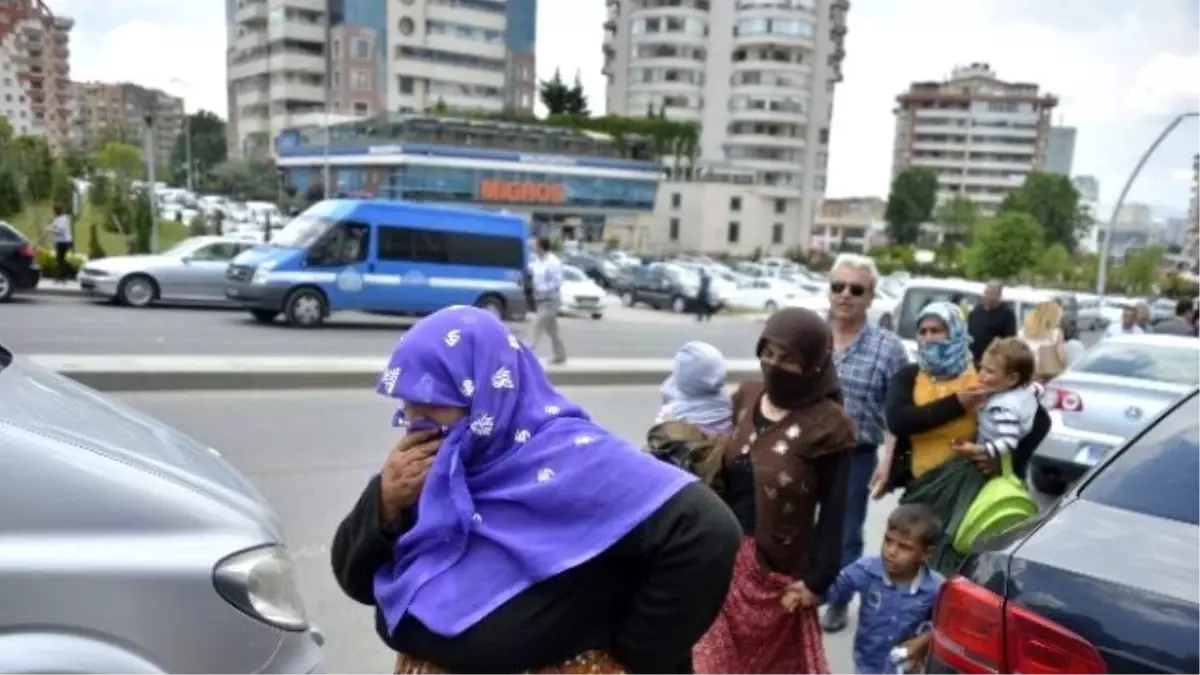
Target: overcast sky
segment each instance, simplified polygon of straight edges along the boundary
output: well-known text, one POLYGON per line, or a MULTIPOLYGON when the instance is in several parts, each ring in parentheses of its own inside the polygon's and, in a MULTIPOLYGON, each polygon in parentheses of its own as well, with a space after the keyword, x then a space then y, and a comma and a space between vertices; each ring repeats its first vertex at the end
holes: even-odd
MULTIPOLYGON (((1036 82, 1060 98, 1058 118, 1079 130, 1074 165, 1075 174, 1093 174, 1100 179, 1102 203, 1114 201, 1129 171, 1162 127, 1179 112, 1200 108, 1200 13, 1194 0, 852 0, 844 81, 836 91, 828 196, 886 195, 892 150, 894 98, 913 81, 943 79, 957 63, 988 61, 1002 79, 1036 82)), ((224 3, 219 0, 47 0, 52 10, 76 18, 72 47, 72 76, 84 80, 127 80, 184 96, 190 109, 205 108, 225 116, 224 64, 225 60, 224 3)), ((539 76, 546 77, 558 66, 569 77, 580 71, 595 112, 604 110, 601 44, 604 0, 540 0, 538 55, 539 76)), ((1169 138, 1144 171, 1130 198, 1154 204, 1164 216, 1185 212, 1190 188, 1191 158, 1200 143, 1197 121, 1188 121, 1169 138)))

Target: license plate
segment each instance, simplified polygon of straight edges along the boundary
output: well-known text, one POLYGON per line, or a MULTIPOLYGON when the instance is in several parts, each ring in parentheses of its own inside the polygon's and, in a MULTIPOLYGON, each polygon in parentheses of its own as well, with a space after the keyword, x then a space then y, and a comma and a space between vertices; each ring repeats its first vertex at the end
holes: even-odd
POLYGON ((577 302, 580 306, 584 306, 589 307, 594 306, 598 304, 598 298, 584 298, 580 297, 582 298, 577 298, 577 302))
POLYGON ((1110 446, 1095 444, 1086 444, 1081 446, 1074 459, 1075 463, 1090 467, 1094 466, 1101 461, 1110 449, 1110 446))

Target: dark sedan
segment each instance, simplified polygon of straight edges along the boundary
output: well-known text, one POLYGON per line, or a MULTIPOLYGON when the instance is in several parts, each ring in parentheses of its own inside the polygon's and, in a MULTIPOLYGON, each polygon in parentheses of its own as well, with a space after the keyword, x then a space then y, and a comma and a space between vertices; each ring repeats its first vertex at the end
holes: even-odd
POLYGON ((1198 396, 1195 391, 1177 403, 1124 446, 1099 464, 1042 516, 1016 530, 987 542, 964 562, 959 574, 945 584, 936 608, 928 673, 1200 673, 1200 563, 1200 424, 1197 419, 1198 396))

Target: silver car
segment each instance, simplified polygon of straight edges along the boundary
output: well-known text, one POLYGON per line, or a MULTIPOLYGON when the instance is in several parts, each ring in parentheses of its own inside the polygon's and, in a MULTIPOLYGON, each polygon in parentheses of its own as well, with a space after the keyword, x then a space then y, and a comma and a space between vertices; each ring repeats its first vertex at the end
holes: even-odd
POLYGON ((1087 351, 1062 374, 1048 384, 1043 402, 1052 419, 1052 428, 1031 459, 1028 473, 1030 486, 1042 500, 1055 498, 1113 449, 1119 447, 1173 403, 1194 390, 1200 382, 1200 339, 1150 334, 1116 336, 1105 339, 1087 351))
POLYGON ((202 236, 187 239, 160 254, 118 256, 88 261, 77 276, 82 289, 90 294, 110 299, 126 306, 144 307, 157 302, 227 304, 225 274, 231 260, 242 252, 257 245, 254 241, 235 237, 202 236))
POLYGON ((16 358, 0 346, 0 589, 0 673, 303 673, 323 671, 322 636, 307 620, 277 518, 260 494, 214 450, 85 387, 16 358))

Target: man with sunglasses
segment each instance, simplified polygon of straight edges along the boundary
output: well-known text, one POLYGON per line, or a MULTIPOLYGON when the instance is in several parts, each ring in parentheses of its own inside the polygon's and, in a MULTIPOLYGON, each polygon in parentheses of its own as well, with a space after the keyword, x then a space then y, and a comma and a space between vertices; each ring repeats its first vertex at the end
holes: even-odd
MULTIPOLYGON (((902 342, 895 334, 868 322, 868 310, 875 296, 877 273, 873 258, 855 255, 843 255, 838 258, 829 276, 830 327, 833 337, 834 359, 841 384, 846 412, 856 425, 858 435, 848 475, 842 558, 843 567, 858 560, 863 554, 863 529, 872 484, 876 478, 879 446, 892 441, 885 428, 884 405, 888 385, 895 374, 909 362, 902 342)), ((822 618, 822 628, 831 633, 843 630, 847 623, 846 605, 830 605, 822 618)))

